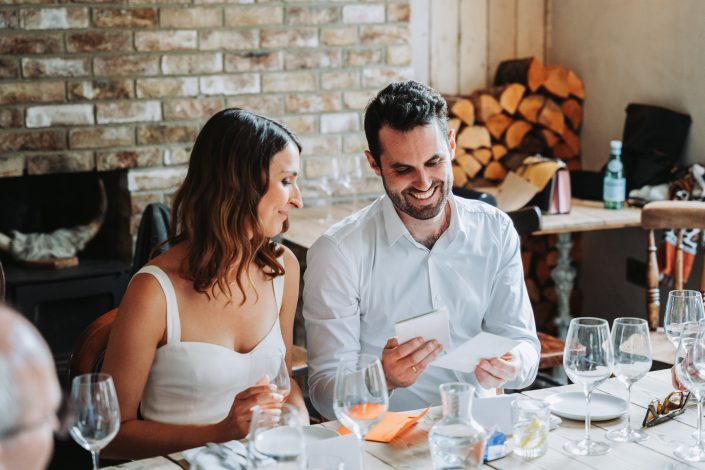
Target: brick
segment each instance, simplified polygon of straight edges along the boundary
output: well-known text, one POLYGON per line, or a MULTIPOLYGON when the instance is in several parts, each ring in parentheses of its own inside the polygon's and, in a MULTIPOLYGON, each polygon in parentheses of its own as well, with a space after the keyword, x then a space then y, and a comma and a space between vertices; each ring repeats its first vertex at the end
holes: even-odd
POLYGON ((318 46, 318 40, 317 29, 313 28, 289 28, 285 29, 267 29, 260 32, 261 43, 263 48, 279 48, 302 47, 314 47, 318 46))
POLYGON ((282 97, 275 95, 261 95, 246 96, 238 96, 227 99, 227 107, 236 107, 248 110, 267 116, 274 116, 284 114, 284 107, 282 97))
POLYGON ((363 44, 375 45, 392 44, 409 44, 409 29, 407 25, 376 25, 374 26, 362 26, 360 32, 360 42, 363 44))
POLYGON ((200 77, 200 84, 201 92, 207 95, 222 94, 230 95, 235 94, 243 94, 256 93, 260 92, 260 82, 258 74, 241 74, 237 75, 216 75, 200 77))
POLYGON ((291 70, 301 69, 324 68, 340 67, 342 60, 340 50, 297 50, 295 51, 287 52, 285 57, 286 65, 286 69, 291 70))
POLYGON ((388 65, 411 65, 411 48, 407 45, 401 45, 399 46, 389 46, 387 49, 387 57, 386 61, 388 65))
POLYGON ((146 208, 148 204, 153 203, 157 203, 162 202, 162 192, 152 192, 150 193, 130 193, 131 213, 134 214, 142 214, 146 208))
POLYGON ((233 30, 217 30, 213 31, 199 31, 199 38, 200 50, 222 50, 254 49, 259 47, 259 35, 256 30, 245 30, 241 31, 233 30))
POLYGON ((159 121, 162 119, 160 101, 122 101, 114 103, 96 104, 96 118, 98 124, 123 123, 150 121, 159 121))
POLYGON ((5 177, 22 176, 24 171, 25 157, 23 156, 0 156, 0 177, 5 177))
POLYGON ((283 124, 295 133, 298 134, 310 134, 315 132, 316 128, 316 116, 284 116, 278 119, 283 124))
MULTIPOLYGON (((179 4, 189 4, 193 2, 190 0, 128 0, 127 3, 130 4, 137 4, 141 5, 150 4, 164 5, 179 4)), ((109 0, 114 1, 116 0, 109 0)))
POLYGON ((66 148, 65 132, 61 130, 23 131, 11 131, 0 134, 0 154, 4 153, 20 151, 38 151, 61 150, 66 148))
POLYGON ((181 165, 188 164, 190 157, 191 151, 191 147, 170 147, 163 150, 163 161, 165 165, 181 165))
POLYGON ((366 108, 371 99, 375 96, 376 92, 368 91, 353 91, 349 92, 345 92, 343 95, 343 103, 346 109, 352 109, 361 110, 366 108))
POLYGON ((356 134, 350 134, 343 136, 343 151, 346 153, 363 153, 367 148, 367 141, 364 133, 358 133, 356 134))
POLYGON ((145 75, 155 75, 159 73, 159 57, 153 56, 121 55, 123 56, 103 57, 97 57, 93 59, 94 74, 98 76, 108 76, 145 75))
POLYGON ((322 114, 320 117, 320 129, 322 134, 333 133, 341 133, 358 131, 360 127, 359 113, 351 112, 353 113, 340 113, 322 114))
POLYGON ((138 98, 165 97, 178 96, 194 96, 198 94, 198 78, 194 77, 188 77, 184 78, 156 78, 140 79, 136 80, 136 90, 138 98))
MULTIPOLYGON (((231 4, 252 4, 256 3, 256 0, 194 0, 194 4, 220 4, 224 3, 231 4)), ((270 0, 259 0, 258 4, 259 3, 265 3, 270 0)))
POLYGON ((198 98, 178 99, 163 101, 164 120, 181 120, 204 119, 208 118, 220 110, 224 108, 224 99, 220 97, 198 98))
POLYGON ((192 74, 215 73, 223 71, 223 54, 219 52, 209 53, 202 52, 197 54, 163 55, 161 61, 161 69, 163 74, 171 75, 178 74, 192 74))
MULTIPOLYGON (((330 176, 333 171, 332 158, 319 158, 321 157, 313 158, 307 156, 304 160, 303 164, 304 170, 304 174, 307 180, 314 179, 318 179, 330 176)), ((316 188, 316 181, 311 181, 306 185, 308 190, 314 190, 314 193, 320 196, 325 195, 321 188, 316 188)), ((304 153, 309 154, 304 148, 304 153)))
POLYGON ((85 28, 89 26, 88 8, 42 8, 40 9, 23 9, 21 12, 21 24, 24 29, 35 30, 60 29, 68 29, 85 28))
POLYGON ((282 51, 251 51, 244 53, 226 54, 225 59, 225 72, 256 71, 270 71, 282 69, 282 51))
POLYGON ((402 68, 404 67, 398 68, 386 67, 388 68, 368 68, 363 70, 362 77, 362 86, 365 88, 379 88, 387 85, 393 81, 412 79, 413 75, 413 71, 410 67, 402 68))
POLYGON ((156 26, 157 20, 157 8, 93 8, 93 20, 96 27, 103 28, 143 28, 156 26))
POLYGON ((324 92, 320 92, 313 94, 290 94, 285 97, 285 106, 286 112, 293 113, 312 113, 338 111, 342 109, 341 102, 341 97, 339 93, 324 92))
POLYGON ((358 34, 357 27, 337 27, 335 28, 323 28, 321 31, 321 41, 322 45, 331 46, 338 46, 353 45, 358 42, 358 34))
POLYGON ((23 75, 28 78, 47 77, 70 77, 83 76, 90 73, 90 59, 86 58, 78 59, 48 58, 23 58, 22 63, 23 75))
POLYGON ((24 122, 23 118, 23 114, 21 110, 16 108, 5 108, 0 110, 0 128, 19 128, 23 126, 24 122))
POLYGON ((219 8, 190 7, 185 9, 167 8, 162 8, 160 14, 160 26, 170 28, 193 28, 216 27, 222 26, 223 23, 222 10, 219 8))
POLYGON ((19 23, 18 14, 17 10, 0 10, 0 29, 16 29, 19 27, 19 23))
POLYGON ((196 49, 197 45, 197 32, 194 30, 178 30, 180 31, 135 32, 135 46, 138 51, 159 51, 182 50, 187 50, 196 49))
POLYGON ((367 48, 365 49, 353 49, 345 51, 345 64, 348 66, 364 66, 374 64, 381 64, 383 60, 383 50, 379 48, 371 49, 373 48, 367 48))
POLYGON ((382 3, 375 5, 345 5, 342 9, 342 13, 343 23, 353 24, 360 23, 381 23, 385 21, 385 7, 382 3))
POLYGON ((82 32, 67 34, 66 40, 67 42, 67 50, 70 52, 107 52, 132 51, 132 46, 131 33, 127 32, 82 32))
POLYGON ((68 89, 69 95, 69 100, 73 101, 90 100, 122 99, 134 97, 132 80, 126 79, 105 79, 103 80, 97 80, 69 83, 68 89))
POLYGON ((137 137, 139 145, 150 144, 190 143, 195 141, 199 128, 193 125, 153 124, 139 126, 137 130, 137 137))
POLYGON ((51 154, 26 156, 27 174, 32 175, 79 172, 90 171, 94 170, 95 164, 93 152, 66 152, 51 154))
POLYGON ((132 168, 143 167, 151 167, 159 165, 161 161, 160 155, 161 153, 160 149, 152 147, 146 147, 127 150, 107 151, 99 151, 96 155, 96 169, 99 171, 106 171, 132 168))
POLYGON ((282 7, 263 6, 246 6, 244 7, 229 7, 225 8, 225 26, 230 27, 256 26, 263 25, 274 25, 283 24, 283 20, 284 16, 282 7))
POLYGON ((16 78, 19 73, 19 67, 15 58, 11 58, 0 58, 0 78, 16 78))
POLYGON ((334 155, 340 153, 340 136, 302 136, 301 139, 303 149, 302 153, 309 155, 334 155))
POLYGON ((172 189, 179 186, 183 181, 187 172, 187 167, 182 167, 174 168, 162 168, 139 170, 133 170, 128 173, 128 191, 144 191, 162 189, 172 189))
POLYGON ((60 52, 62 49, 62 39, 60 34, 49 34, 40 36, 13 34, 4 34, 0 36, 0 54, 47 54, 60 52))
POLYGON ((287 23, 293 25, 322 25, 339 22, 339 7, 328 7, 316 6, 314 7, 291 7, 287 9, 287 23))
POLYGON ((69 147, 73 149, 98 148, 127 146, 134 145, 134 132, 132 128, 123 126, 119 127, 95 127, 71 129, 69 132, 69 147))
POLYGON ((0 104, 9 104, 35 102, 64 101, 65 97, 64 82, 49 82, 43 81, 41 82, 0 83, 0 104))
POLYGON ((359 73, 356 71, 333 71, 329 72, 321 73, 320 81, 322 90, 335 90, 357 88, 359 81, 358 77, 359 73))
POLYGON ((310 91, 314 91, 316 87, 315 74, 308 72, 282 72, 276 73, 264 74, 262 78, 262 92, 285 92, 310 91))
POLYGON ((26 127, 31 128, 44 127, 48 127, 60 125, 83 125, 94 124, 95 120, 93 106, 89 104, 64 104, 60 105, 49 105, 28 107, 26 111, 26 127))
POLYGON ((410 7, 409 3, 397 3, 395 4, 389 4, 387 7, 387 22, 410 22, 410 7))

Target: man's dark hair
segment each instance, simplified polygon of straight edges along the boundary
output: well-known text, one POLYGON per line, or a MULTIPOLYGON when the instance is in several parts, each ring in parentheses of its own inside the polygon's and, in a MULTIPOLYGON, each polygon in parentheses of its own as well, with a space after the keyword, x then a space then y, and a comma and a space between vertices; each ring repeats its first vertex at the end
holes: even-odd
POLYGON ((440 129, 444 136, 448 133, 447 127, 448 115, 447 104, 444 98, 435 90, 414 80, 399 82, 393 82, 381 91, 377 95, 367 106, 364 121, 364 127, 370 152, 379 167, 382 150, 379 138, 379 131, 385 124, 395 130, 404 132, 409 131, 418 126, 425 126, 437 121, 440 129))

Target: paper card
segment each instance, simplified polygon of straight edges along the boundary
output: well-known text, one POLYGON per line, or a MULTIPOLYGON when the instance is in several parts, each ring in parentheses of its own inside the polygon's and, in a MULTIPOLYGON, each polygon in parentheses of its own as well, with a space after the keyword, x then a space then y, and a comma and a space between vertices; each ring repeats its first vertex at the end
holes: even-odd
MULTIPOLYGON (((414 426, 421 418, 427 414, 430 408, 428 406, 424 411, 416 415, 403 412, 387 412, 382 420, 370 429, 365 436, 365 440, 375 442, 388 443, 414 426)), ((337 431, 340 435, 346 435, 352 432, 342 424, 337 431)))
POLYGON ((345 470, 362 470, 360 459, 359 442, 353 433, 348 435, 335 437, 323 440, 311 441, 306 444, 306 452, 307 458, 316 455, 333 455, 339 457, 343 462, 345 470))
POLYGON ((445 309, 439 309, 395 323, 395 335, 400 345, 401 344, 418 336, 423 337, 426 341, 435 340, 442 344, 445 351, 449 351, 451 347, 449 321, 449 312, 445 309))
POLYGON ((490 431, 496 427, 500 431, 508 435, 512 434, 513 430, 511 414, 511 404, 517 397, 516 393, 507 395, 500 395, 473 399, 472 410, 472 417, 481 425, 490 431))
POLYGON ((438 358, 430 364, 435 366, 467 373, 473 373, 475 367, 481 359, 487 358, 498 357, 509 351, 520 343, 518 341, 486 332, 482 332, 451 351, 445 355, 438 358))

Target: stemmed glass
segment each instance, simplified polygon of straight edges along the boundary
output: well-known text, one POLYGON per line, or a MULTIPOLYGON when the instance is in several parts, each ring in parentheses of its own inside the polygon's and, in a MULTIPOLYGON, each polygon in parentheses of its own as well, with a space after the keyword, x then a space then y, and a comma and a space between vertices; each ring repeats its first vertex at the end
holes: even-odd
POLYGON ((276 392, 282 395, 285 401, 289 394, 291 389, 291 385, 289 371, 285 360, 285 356, 281 350, 273 347, 262 347, 251 352, 251 363, 250 382, 253 384, 262 379, 265 375, 269 377, 269 383, 276 386, 276 392))
POLYGON ((267 409, 256 406, 253 411, 248 440, 248 457, 251 468, 265 468, 270 466, 280 468, 304 468, 305 460, 305 442, 300 418, 297 409, 291 405, 283 404, 280 409, 267 409))
POLYGON ((99 373, 100 374, 86 374, 75 377, 72 382, 71 393, 71 399, 75 415, 73 424, 70 430, 71 437, 82 447, 91 452, 94 470, 99 469, 99 453, 116 435, 120 426, 120 414, 117 397, 111 375, 99 373))
POLYGON ((607 443, 590 440, 590 401, 592 392, 596 387, 610 376, 613 362, 613 356, 608 323, 603 319, 589 317, 573 318, 569 326, 563 360, 564 368, 568 377, 575 383, 582 383, 586 399, 585 439, 580 441, 570 441, 565 443, 563 447, 565 451, 573 455, 602 455, 607 453, 612 449, 607 443))
POLYGON ((315 181, 315 183, 327 197, 325 204, 326 209, 325 216, 319 220, 320 222, 326 224, 330 224, 336 221, 332 211, 332 206, 333 202, 332 199, 333 195, 334 183, 338 181, 340 174, 338 160, 335 156, 330 159, 330 167, 328 173, 315 181))
MULTIPOLYGON (((627 387, 628 395, 627 404, 631 404, 631 388, 633 384, 645 376, 652 366, 652 351, 647 320, 636 318, 618 318, 614 321, 611 333, 612 344, 614 352, 614 375, 627 387)), ((639 442, 648 438, 648 434, 640 430, 631 428, 631 417, 627 409, 627 422, 624 428, 612 430, 606 433, 606 439, 618 442, 639 442)))
POLYGON ((334 412, 339 421, 353 432, 358 439, 360 446, 360 464, 363 468, 362 448, 364 436, 370 428, 381 420, 388 408, 388 397, 387 386, 381 362, 377 357, 365 354, 357 354, 354 358, 342 360, 338 365, 334 390, 334 412))
POLYGON ((705 311, 703 307, 703 300, 702 296, 699 292, 692 290, 674 290, 669 293, 664 320, 664 330, 667 337, 675 347, 678 347, 682 326, 685 322, 697 322, 705 318, 705 311))
POLYGON ((705 321, 687 322, 682 324, 679 343, 677 348, 674 368, 678 379, 693 395, 697 401, 697 413, 698 419, 696 444, 692 446, 684 444, 675 449, 674 455, 688 461, 705 461, 705 445, 702 432, 702 402, 705 395, 705 321))

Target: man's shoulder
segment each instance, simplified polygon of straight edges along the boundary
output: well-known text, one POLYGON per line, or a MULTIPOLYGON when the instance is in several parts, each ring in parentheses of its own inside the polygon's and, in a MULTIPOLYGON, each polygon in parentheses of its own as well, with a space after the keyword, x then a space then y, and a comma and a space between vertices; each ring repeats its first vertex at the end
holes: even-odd
POLYGON ((476 221, 479 219, 494 219, 503 224, 511 223, 511 220, 507 214, 501 210, 491 205, 481 201, 472 199, 468 199, 457 196, 453 196, 458 210, 459 219, 462 221, 476 221))
POLYGON ((380 220, 381 210, 380 198, 369 205, 339 221, 333 225, 312 245, 311 249, 317 249, 320 245, 325 243, 334 245, 338 247, 344 246, 353 247, 357 241, 362 241, 369 235, 370 231, 374 231, 380 220))

